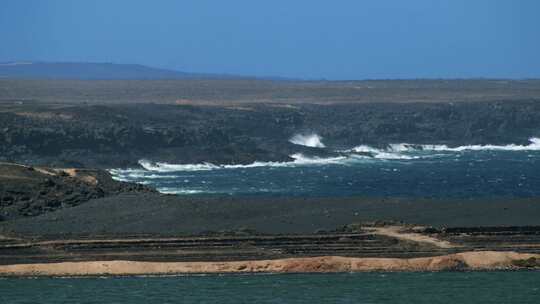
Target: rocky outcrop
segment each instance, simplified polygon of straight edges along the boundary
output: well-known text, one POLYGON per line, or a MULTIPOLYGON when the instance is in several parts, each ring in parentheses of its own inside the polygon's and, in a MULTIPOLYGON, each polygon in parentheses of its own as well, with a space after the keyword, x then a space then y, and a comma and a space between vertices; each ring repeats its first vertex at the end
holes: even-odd
POLYGON ((34 216, 64 208, 76 206, 90 200, 126 192, 153 192, 155 191, 142 185, 118 182, 113 180, 109 173, 101 170, 79 169, 58 169, 42 167, 35 167, 6 163, 0 163, 0 221, 21 217, 34 216))
POLYGON ((238 107, 140 104, 134 105, 100 105, 52 107, 44 105, 23 105, 0 112, 0 160, 29 164, 68 167, 134 167, 140 158, 178 163, 192 163, 209 162, 222 164, 233 163, 250 163, 254 161, 279 161, 290 160, 289 154, 297 153, 325 155, 337 148, 349 148, 363 143, 380 147, 392 143, 406 142, 415 143, 446 144, 452 146, 468 144, 527 144, 530 137, 540 136, 540 102, 533 100, 507 102, 441 103, 379 103, 318 105, 302 104, 293 106, 248 104, 238 107), (294 145, 288 141, 291 136, 304 132, 313 132, 322 136, 328 150, 294 145))

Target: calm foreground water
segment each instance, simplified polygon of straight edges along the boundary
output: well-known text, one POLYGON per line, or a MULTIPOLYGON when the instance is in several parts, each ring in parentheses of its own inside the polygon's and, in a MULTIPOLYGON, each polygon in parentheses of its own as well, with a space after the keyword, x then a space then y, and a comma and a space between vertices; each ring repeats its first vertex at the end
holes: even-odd
POLYGON ((0 279, 0 303, 187 303, 387 303, 451 303, 455 304, 476 303, 540 303, 540 272, 492 272, 460 273, 443 272, 441 273, 369 273, 347 274, 302 274, 280 275, 226 275, 159 277, 101 278, 48 278, 26 279, 0 279))

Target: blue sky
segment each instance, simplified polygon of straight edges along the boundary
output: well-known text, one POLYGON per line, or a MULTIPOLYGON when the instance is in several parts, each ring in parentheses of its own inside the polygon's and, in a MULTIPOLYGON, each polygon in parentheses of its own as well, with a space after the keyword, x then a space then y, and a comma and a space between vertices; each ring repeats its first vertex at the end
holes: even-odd
POLYGON ((336 0, 332 1, 302 0, 274 0, 270 1, 246 0, 141 1, 133 0, 40 0, 3 0, 0 4, 0 61, 30 60, 53 61, 76 61, 134 63, 186 71, 303 78, 347 79, 400 78, 458 78, 481 77, 508 78, 540 78, 540 0, 336 0))

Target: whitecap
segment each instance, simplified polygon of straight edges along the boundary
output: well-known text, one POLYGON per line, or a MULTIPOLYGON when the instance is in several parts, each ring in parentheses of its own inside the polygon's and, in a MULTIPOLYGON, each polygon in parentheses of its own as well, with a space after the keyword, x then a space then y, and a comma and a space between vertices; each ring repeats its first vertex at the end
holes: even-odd
POLYGON ((199 171, 210 170, 219 168, 220 167, 209 163, 195 164, 171 164, 163 162, 152 162, 148 160, 143 159, 138 162, 143 168, 149 171, 164 172, 188 171, 199 171))
POLYGON ((529 138, 529 144, 525 145, 518 145, 514 144, 504 145, 470 145, 454 147, 449 147, 446 145, 422 145, 422 150, 439 151, 451 151, 455 152, 468 151, 540 151, 540 138, 529 138))
POLYGON ((297 134, 290 138, 289 141, 290 142, 294 144, 299 145, 310 147, 319 148, 325 148, 325 146, 322 142, 322 137, 314 133, 310 133, 312 134, 297 134))
POLYGON ((139 163, 142 167, 148 171, 159 172, 169 172, 192 171, 205 171, 223 169, 240 169, 264 167, 291 167, 311 165, 343 164, 349 158, 345 156, 331 157, 327 158, 317 157, 308 157, 298 153, 289 156, 294 160, 285 162, 254 162, 250 164, 222 165, 216 165, 211 163, 193 164, 171 164, 163 162, 153 162, 146 160, 140 160, 139 163))
POLYGON ((161 187, 156 189, 161 193, 166 194, 177 194, 175 195, 184 194, 193 194, 208 193, 212 193, 211 191, 207 191, 196 189, 191 189, 175 188, 165 187, 161 187))
POLYGON ((140 179, 164 179, 181 177, 178 175, 170 175, 156 174, 154 173, 175 172, 204 171, 228 169, 243 169, 265 167, 292 167, 322 165, 347 165, 351 163, 357 163, 361 161, 378 160, 411 160, 423 158, 440 157, 445 156, 444 152, 478 151, 487 150, 510 151, 540 151, 540 138, 531 138, 529 145, 518 145, 514 144, 506 145, 471 145, 455 147, 449 147, 446 145, 423 145, 403 143, 391 144, 385 148, 381 149, 365 145, 360 145, 350 149, 339 151, 348 154, 332 157, 309 157, 299 153, 291 155, 292 160, 284 162, 264 162, 258 161, 248 164, 218 165, 210 163, 188 164, 172 164, 164 162, 154 162, 143 159, 138 162, 143 169, 113 169, 109 170, 114 179, 122 181, 130 181, 140 179), (443 152, 433 154, 417 153, 424 151, 436 151, 443 152), (354 153, 364 153, 369 155, 360 155, 354 153))
POLYGON ((381 152, 378 153, 373 156, 377 159, 392 160, 410 160, 420 158, 417 156, 412 156, 395 153, 381 152))
POLYGON ((382 149, 375 148, 367 145, 360 145, 350 149, 342 151, 343 152, 371 153, 375 156, 372 157, 383 159, 414 159, 419 157, 414 156, 404 155, 404 153, 427 151, 452 152, 475 151, 540 151, 540 138, 530 138, 528 145, 518 145, 514 144, 504 145, 469 145, 453 147, 450 147, 446 145, 430 144, 419 144, 401 143, 389 144, 386 148, 382 149))
POLYGON ((370 146, 364 145, 360 145, 348 150, 342 152, 365 153, 372 154, 372 158, 378 159, 389 160, 408 160, 418 158, 417 156, 410 156, 394 152, 399 152, 399 150, 394 151, 393 149, 378 149, 370 146))
POLYGON ((366 153, 380 153, 382 150, 369 146, 365 145, 360 145, 348 150, 343 151, 345 152, 349 152, 366 153))

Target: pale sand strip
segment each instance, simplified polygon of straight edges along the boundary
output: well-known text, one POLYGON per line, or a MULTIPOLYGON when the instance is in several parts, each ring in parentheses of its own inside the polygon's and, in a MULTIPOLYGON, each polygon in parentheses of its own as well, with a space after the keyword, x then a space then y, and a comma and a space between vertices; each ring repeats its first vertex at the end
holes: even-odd
POLYGON ((369 231, 373 234, 391 237, 408 241, 424 243, 433 245, 440 248, 446 248, 444 249, 459 247, 458 245, 452 244, 449 242, 425 235, 417 233, 407 232, 403 232, 403 226, 389 226, 387 227, 363 228, 369 231))
POLYGON ((223 262, 151 262, 119 261, 72 262, 52 263, 5 265, 0 267, 0 276, 91 276, 114 275, 161 275, 207 273, 256 273, 260 272, 275 273, 343 272, 386 271, 430 271, 453 270, 479 270, 516 269, 514 262, 531 258, 540 259, 540 254, 527 254, 512 252, 504 252, 485 251, 481 252, 468 252, 441 256, 405 259, 393 258, 353 258, 333 256, 271 260, 223 262))

